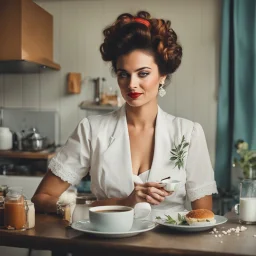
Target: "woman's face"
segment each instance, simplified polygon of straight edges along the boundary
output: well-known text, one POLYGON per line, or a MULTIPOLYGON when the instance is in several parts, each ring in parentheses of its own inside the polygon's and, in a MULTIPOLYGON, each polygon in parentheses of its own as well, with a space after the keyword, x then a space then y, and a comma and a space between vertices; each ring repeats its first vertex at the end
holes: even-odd
POLYGON ((135 50, 127 54, 119 57, 117 61, 117 73, 118 83, 123 97, 127 103, 131 106, 138 107, 143 105, 152 101, 156 101, 158 93, 159 84, 164 82, 166 76, 160 76, 157 64, 155 62, 153 56, 149 53, 145 51, 141 50, 135 50))

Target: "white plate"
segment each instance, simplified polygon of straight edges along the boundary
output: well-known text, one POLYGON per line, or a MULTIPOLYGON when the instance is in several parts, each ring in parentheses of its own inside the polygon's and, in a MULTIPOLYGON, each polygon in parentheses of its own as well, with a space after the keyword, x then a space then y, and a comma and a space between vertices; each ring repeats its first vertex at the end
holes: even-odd
POLYGON ((96 231, 93 226, 88 219, 85 220, 82 220, 72 223, 71 227, 76 230, 91 234, 95 236, 113 238, 121 238, 134 236, 147 231, 151 230, 157 226, 154 222, 145 220, 135 220, 132 227, 130 231, 124 232, 104 232, 96 231))
MULTIPOLYGON (((176 230, 186 232, 196 232, 203 231, 211 229, 216 226, 219 225, 223 224, 227 222, 227 218, 223 217, 224 216, 215 215, 215 217, 216 223, 208 223, 204 225, 197 226, 183 225, 170 224, 166 223, 165 222, 166 217, 164 216, 159 216, 163 219, 157 219, 154 221, 158 224, 165 226, 174 230, 176 230)), ((167 215, 169 215, 175 220, 177 221, 178 219, 178 213, 171 213, 167 215)), ((184 215, 188 213, 189 212, 178 212, 182 215, 184 215)))

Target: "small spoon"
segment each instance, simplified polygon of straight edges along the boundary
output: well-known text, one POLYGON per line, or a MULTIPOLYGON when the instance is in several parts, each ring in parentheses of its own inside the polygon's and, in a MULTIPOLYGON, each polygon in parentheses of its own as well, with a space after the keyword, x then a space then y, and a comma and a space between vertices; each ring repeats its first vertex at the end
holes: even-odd
POLYGON ((161 180, 161 181, 166 180, 172 178, 170 176, 162 179, 161 180))

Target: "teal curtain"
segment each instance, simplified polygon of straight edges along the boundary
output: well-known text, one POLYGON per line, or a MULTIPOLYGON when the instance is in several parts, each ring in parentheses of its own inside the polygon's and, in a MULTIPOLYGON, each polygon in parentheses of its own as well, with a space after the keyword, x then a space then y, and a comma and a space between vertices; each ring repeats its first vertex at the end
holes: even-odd
POLYGON ((250 147, 256 149, 256 0, 223 0, 222 5, 222 21, 221 44, 220 73, 220 82, 218 100, 217 129, 216 154, 215 165, 215 176, 219 188, 230 189, 230 177, 233 158, 235 154, 234 144, 240 138, 249 143, 250 147))

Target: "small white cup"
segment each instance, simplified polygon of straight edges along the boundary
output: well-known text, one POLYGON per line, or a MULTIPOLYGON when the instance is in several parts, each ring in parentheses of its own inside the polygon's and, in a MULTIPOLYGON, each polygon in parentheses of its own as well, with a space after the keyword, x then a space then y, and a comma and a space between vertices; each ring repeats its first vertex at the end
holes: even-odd
POLYGON ((163 186, 166 191, 170 192, 174 192, 178 190, 180 183, 180 181, 176 180, 164 180, 160 182, 164 184, 164 186, 163 186))
POLYGON ((151 211, 151 206, 147 203, 137 203, 134 208, 126 206, 119 206, 115 205, 111 206, 103 206, 91 207, 89 210, 89 218, 91 223, 96 230, 102 232, 125 232, 129 231, 132 227, 133 223, 135 219, 140 219, 145 218, 149 215, 151 211))

